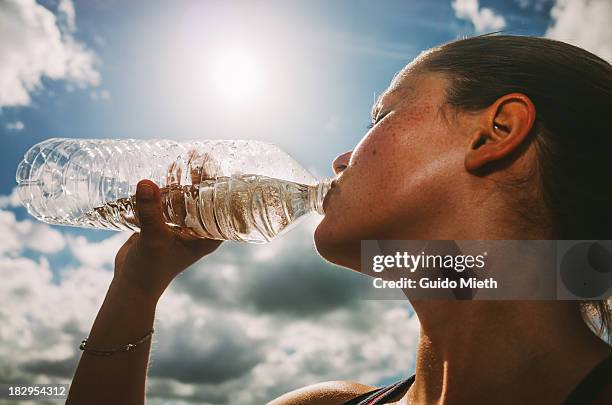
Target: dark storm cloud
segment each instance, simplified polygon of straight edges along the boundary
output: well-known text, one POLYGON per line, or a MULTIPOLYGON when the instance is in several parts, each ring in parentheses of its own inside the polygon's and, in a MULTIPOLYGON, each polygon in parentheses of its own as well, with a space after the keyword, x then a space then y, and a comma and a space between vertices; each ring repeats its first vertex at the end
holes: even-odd
POLYGON ((166 401, 186 401, 178 403, 185 404, 227 404, 231 403, 229 396, 231 389, 225 389, 216 384, 198 385, 192 385, 194 391, 186 395, 175 392, 175 388, 173 380, 164 378, 157 378, 153 377, 148 379, 148 384, 147 393, 148 399, 147 403, 160 404, 166 404, 166 401))
POLYGON ((157 346, 158 350, 154 359, 151 364, 150 372, 151 376, 172 378, 182 382, 217 383, 237 378, 248 372, 262 360, 262 347, 258 341, 247 336, 242 328, 234 322, 223 323, 223 317, 219 316, 218 321, 207 325, 201 329, 192 328, 190 324, 183 324, 178 334, 176 330, 169 331, 175 338, 171 341, 166 340, 157 346))
MULTIPOLYGON (((312 246, 312 229, 305 227, 267 245, 255 246, 227 243, 215 254, 203 259, 175 280, 158 305, 149 372, 148 398, 151 405, 161 405, 169 402, 185 404, 261 404, 298 387, 331 379, 342 379, 372 382, 396 374, 410 362, 409 350, 402 350, 403 358, 398 348, 412 348, 415 330, 405 311, 394 310, 389 303, 360 300, 359 292, 363 276, 328 264, 317 256, 312 246)), ((11 297, 0 308, 4 338, 1 342, 0 381, 31 382, 44 375, 54 382, 70 382, 80 355, 78 344, 88 333, 112 276, 98 261, 80 267, 52 269, 59 275, 59 283, 54 282, 48 262, 0 256, 0 265, 5 275, 0 286, 0 297, 11 297), (68 360, 50 360, 71 349, 68 360), (11 294, 10 291, 36 291, 36 294, 11 294), (24 343, 29 356, 24 356, 24 343)), ((91 243, 93 253, 99 246, 91 243)))
POLYGON ((276 313, 304 317, 316 315, 342 307, 353 307, 364 295, 364 290, 370 286, 368 278, 349 270, 333 266, 317 255, 311 243, 303 243, 313 237, 307 231, 300 229, 286 236, 283 241, 275 241, 277 248, 274 255, 262 259, 258 257, 264 246, 226 245, 212 257, 206 258, 181 275, 174 283, 174 288, 188 293, 195 299, 216 306, 249 308, 256 313, 276 313), (238 276, 229 280, 223 277, 221 269, 230 265, 238 276))
POLYGON ((76 369, 79 358, 77 357, 71 357, 71 358, 59 361, 51 360, 41 360, 31 361, 24 364, 21 366, 22 371, 39 375, 44 375, 53 377, 72 378, 76 369))
POLYGON ((345 269, 336 268, 325 264, 319 258, 305 254, 301 257, 291 256, 288 260, 267 265, 265 269, 258 269, 252 272, 251 276, 244 281, 244 287, 242 291, 243 302, 251 303, 259 312, 281 312, 303 317, 328 312, 341 307, 350 307, 360 300, 362 290, 368 286, 368 280, 363 276, 345 269))

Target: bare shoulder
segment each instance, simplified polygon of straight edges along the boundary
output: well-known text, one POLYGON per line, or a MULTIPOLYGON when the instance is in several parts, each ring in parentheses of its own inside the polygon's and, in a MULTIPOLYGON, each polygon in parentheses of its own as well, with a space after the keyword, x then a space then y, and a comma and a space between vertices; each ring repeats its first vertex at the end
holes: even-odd
POLYGON ((290 392, 270 402, 268 405, 339 405, 353 398, 377 388, 375 387, 347 381, 329 381, 307 386, 290 392))

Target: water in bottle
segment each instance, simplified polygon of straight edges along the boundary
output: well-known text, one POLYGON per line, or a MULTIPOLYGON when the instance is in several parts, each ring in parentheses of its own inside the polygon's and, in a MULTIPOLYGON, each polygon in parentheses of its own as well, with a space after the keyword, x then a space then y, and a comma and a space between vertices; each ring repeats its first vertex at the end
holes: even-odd
POLYGON ((160 185, 165 222, 174 230, 194 237, 261 243, 266 242, 285 232, 311 211, 323 214, 323 201, 330 184, 328 180, 317 181, 292 158, 274 145, 255 141, 202 141, 180 142, 160 140, 104 140, 50 139, 34 146, 27 152, 17 171, 18 194, 31 214, 48 223, 86 227, 123 230, 139 230, 136 212, 135 188, 139 179, 148 178, 160 185))

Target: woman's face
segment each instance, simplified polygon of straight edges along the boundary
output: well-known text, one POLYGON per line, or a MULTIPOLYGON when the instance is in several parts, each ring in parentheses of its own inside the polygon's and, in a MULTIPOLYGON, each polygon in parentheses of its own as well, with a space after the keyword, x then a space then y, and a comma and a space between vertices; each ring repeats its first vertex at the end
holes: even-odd
POLYGON ((373 108, 373 126, 352 152, 341 155, 333 162, 334 170, 338 176, 324 203, 326 215, 315 232, 315 243, 320 254, 329 261, 359 270, 360 241, 370 239, 434 239, 434 230, 439 238, 444 228, 443 224, 457 214, 453 209, 454 197, 466 180, 464 162, 467 138, 461 135, 461 122, 451 113, 444 115, 444 91, 447 85, 446 79, 438 74, 416 73, 407 67, 391 84, 373 108))

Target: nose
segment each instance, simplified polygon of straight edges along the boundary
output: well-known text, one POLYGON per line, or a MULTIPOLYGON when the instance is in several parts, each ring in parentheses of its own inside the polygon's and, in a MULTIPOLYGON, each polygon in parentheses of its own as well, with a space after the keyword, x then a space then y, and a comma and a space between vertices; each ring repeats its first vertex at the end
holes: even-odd
POLYGON ((347 168, 350 157, 351 157, 352 151, 348 151, 338 156, 333 160, 332 165, 333 170, 335 174, 339 174, 347 168))

